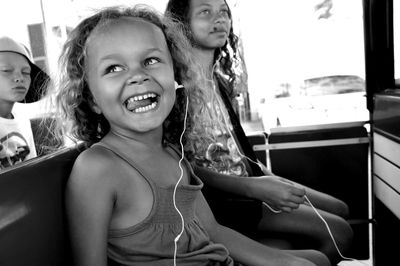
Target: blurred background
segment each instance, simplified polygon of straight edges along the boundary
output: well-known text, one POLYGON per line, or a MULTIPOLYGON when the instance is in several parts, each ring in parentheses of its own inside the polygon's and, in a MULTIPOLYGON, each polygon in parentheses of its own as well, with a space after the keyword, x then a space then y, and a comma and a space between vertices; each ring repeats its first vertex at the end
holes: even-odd
MULTIPOLYGON (((241 38, 241 50, 245 63, 238 86, 241 92, 238 98, 240 117, 246 131, 269 131, 273 128, 353 121, 364 121, 369 119, 365 99, 363 29, 362 0, 278 0, 254 0, 250 1, 228 0, 233 13, 235 31, 241 38)), ((71 29, 81 20, 99 8, 112 5, 133 5, 139 3, 147 3, 163 13, 167 0, 118 1, 94 0, 14 0, 1 3, 0 16, 0 35, 8 35, 20 41, 31 49, 35 62, 44 70, 51 74, 57 69, 57 60, 61 47, 71 29)))

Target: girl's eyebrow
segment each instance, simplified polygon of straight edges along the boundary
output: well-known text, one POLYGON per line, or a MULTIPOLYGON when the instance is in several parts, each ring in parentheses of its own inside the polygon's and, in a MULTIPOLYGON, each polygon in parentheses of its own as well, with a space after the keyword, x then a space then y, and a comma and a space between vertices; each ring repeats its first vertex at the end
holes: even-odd
POLYGON ((106 54, 106 55, 99 58, 99 62, 105 61, 108 60, 115 59, 115 57, 121 57, 120 55, 116 53, 111 53, 113 54, 106 54))
POLYGON ((164 50, 158 47, 152 47, 154 48, 150 48, 146 49, 147 54, 148 53, 153 52, 155 51, 156 52, 164 52, 164 50))
MULTIPOLYGON (((117 57, 124 57, 121 54, 117 53, 110 53, 112 54, 107 54, 99 59, 99 63, 100 62, 107 60, 114 59, 117 57)), ((142 54, 146 54, 154 52, 165 52, 164 50, 157 47, 152 47, 147 49, 146 49, 142 51, 142 54)))
POLYGON ((196 6, 194 6, 194 8, 209 7, 212 5, 208 3, 201 3, 200 5, 196 6))
MULTIPOLYGON (((213 6, 212 5, 208 3, 203 3, 198 6, 193 7, 195 8, 208 7, 209 7, 213 6)), ((224 7, 228 7, 229 6, 225 3, 222 3, 220 6, 220 8, 224 7)))

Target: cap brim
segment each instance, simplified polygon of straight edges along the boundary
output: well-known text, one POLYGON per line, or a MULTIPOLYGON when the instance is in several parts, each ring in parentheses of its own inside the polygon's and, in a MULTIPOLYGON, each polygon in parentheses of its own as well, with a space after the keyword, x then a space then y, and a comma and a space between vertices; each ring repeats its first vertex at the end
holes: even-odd
POLYGON ((32 103, 37 101, 40 100, 43 95, 43 93, 49 80, 50 79, 48 75, 37 66, 34 63, 33 65, 30 61, 31 71, 31 82, 30 87, 23 101, 20 102, 25 103, 32 103))

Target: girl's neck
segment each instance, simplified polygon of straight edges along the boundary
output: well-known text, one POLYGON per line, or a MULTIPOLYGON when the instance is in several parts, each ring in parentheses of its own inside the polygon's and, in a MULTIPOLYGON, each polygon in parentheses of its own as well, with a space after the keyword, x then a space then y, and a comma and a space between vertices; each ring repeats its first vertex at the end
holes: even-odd
POLYGON ((0 117, 7 119, 12 119, 13 117, 12 113, 12 109, 14 105, 14 103, 10 103, 6 102, 8 103, 0 103, 0 117))
POLYGON ((207 78, 212 79, 213 70, 214 66, 214 57, 215 49, 203 49, 196 47, 194 49, 194 53, 197 59, 201 66, 206 72, 207 78))
POLYGON ((109 141, 116 144, 118 143, 127 148, 140 149, 140 150, 149 149, 156 150, 162 148, 162 128, 161 128, 151 132, 132 134, 128 135, 123 133, 118 132, 112 129, 110 131, 103 139, 107 142, 109 141))

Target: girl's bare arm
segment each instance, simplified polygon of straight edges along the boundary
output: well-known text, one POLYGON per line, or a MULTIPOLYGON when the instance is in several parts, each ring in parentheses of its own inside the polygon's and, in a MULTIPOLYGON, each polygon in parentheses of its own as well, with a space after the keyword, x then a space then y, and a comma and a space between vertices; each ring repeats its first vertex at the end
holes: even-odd
POLYGON ((221 174, 205 168, 203 167, 195 167, 194 169, 196 174, 201 178, 203 182, 212 187, 235 194, 259 200, 267 203, 276 209, 290 212, 294 209, 298 208, 300 204, 304 203, 304 197, 305 191, 304 189, 285 179, 278 176, 270 175, 257 177, 255 176, 243 178, 238 176, 221 174))
POLYGON ((110 184, 104 176, 107 171, 106 166, 110 164, 102 156, 98 156, 89 149, 80 155, 75 163, 73 170, 68 181, 66 193, 66 204, 72 248, 74 260, 74 265, 81 266, 87 266, 91 265, 102 266, 107 266, 107 236, 110 219, 113 207, 113 195, 110 184))

